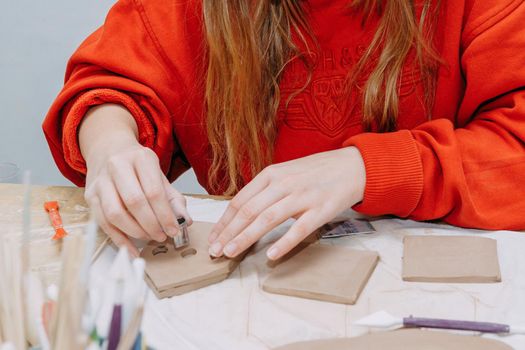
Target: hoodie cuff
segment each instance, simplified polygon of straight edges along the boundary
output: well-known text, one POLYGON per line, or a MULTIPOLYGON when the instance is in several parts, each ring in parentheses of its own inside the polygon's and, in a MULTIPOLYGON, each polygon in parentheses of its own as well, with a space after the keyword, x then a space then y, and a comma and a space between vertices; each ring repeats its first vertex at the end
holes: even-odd
POLYGON ((133 116, 137 124, 139 136, 139 142, 146 147, 153 147, 155 138, 155 130, 153 125, 139 105, 130 96, 118 91, 109 89, 95 89, 82 94, 74 101, 70 107, 64 122, 62 141, 65 160, 70 167, 84 175, 87 173, 86 163, 81 153, 78 140, 78 129, 85 115, 89 109, 95 106, 108 103, 119 104, 126 108, 133 116))
POLYGON ((390 133, 365 133, 354 136, 345 141, 343 146, 354 146, 358 148, 363 158, 366 171, 366 184, 363 201, 354 206, 353 209, 364 214, 372 216, 387 215, 392 215, 403 217, 409 216, 417 206, 423 191, 423 168, 416 142, 408 129, 390 133))

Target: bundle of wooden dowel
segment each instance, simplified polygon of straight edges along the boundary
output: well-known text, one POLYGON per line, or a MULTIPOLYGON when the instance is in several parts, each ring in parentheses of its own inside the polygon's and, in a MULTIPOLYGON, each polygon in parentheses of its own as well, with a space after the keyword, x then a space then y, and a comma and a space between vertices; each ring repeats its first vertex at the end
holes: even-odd
POLYGON ((143 279, 144 262, 140 258, 131 262, 125 250, 120 251, 110 272, 109 278, 102 278, 107 283, 100 283, 90 287, 88 283, 89 267, 92 252, 89 248, 89 236, 73 235, 65 239, 64 244, 60 286, 44 286, 38 275, 24 268, 22 246, 17 239, 0 240, 0 345, 0 349, 94 349, 142 349, 144 345, 140 331, 146 288, 143 279))
POLYGON ((80 349, 106 349, 110 350, 141 349, 145 347, 141 331, 141 323, 147 288, 144 282, 144 260, 138 259, 130 260, 129 255, 125 249, 119 251, 108 276, 96 276, 91 267, 97 233, 97 225, 92 221, 87 225, 84 233, 69 235, 63 240, 60 280, 58 284, 45 285, 47 281, 40 276, 38 271, 33 271, 29 268, 31 259, 29 252, 29 244, 31 239, 29 209, 30 188, 27 174, 22 238, 10 236, 0 239, 0 350, 23 349, 61 350, 80 349))

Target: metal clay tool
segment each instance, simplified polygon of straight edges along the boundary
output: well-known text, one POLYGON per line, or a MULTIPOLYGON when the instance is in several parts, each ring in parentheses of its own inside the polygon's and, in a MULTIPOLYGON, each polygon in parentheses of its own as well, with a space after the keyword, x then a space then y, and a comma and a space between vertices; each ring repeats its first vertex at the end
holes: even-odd
POLYGON ((59 206, 57 201, 48 201, 50 202, 45 202, 44 207, 48 213, 52 224, 55 230, 55 234, 52 238, 53 240, 57 240, 67 236, 67 232, 64 230, 62 220, 59 211, 59 206))
POLYGON ((178 249, 189 245, 190 241, 189 238, 187 225, 185 219, 181 217, 177 219, 179 226, 179 231, 177 235, 173 238, 175 248, 178 249))

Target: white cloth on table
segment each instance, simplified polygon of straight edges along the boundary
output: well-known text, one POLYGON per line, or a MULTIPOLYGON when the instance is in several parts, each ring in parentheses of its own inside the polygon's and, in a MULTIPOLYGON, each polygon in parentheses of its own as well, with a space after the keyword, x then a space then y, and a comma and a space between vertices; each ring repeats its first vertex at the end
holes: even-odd
MULTIPOLYGON (((461 229, 443 224, 423 223, 400 219, 384 218, 371 221, 378 233, 326 240, 322 243, 376 251, 380 253, 380 261, 356 304, 350 306, 265 293, 260 286, 269 272, 265 253, 271 243, 286 231, 291 222, 286 222, 256 244, 251 252, 226 281, 180 296, 158 301, 151 292, 148 297, 143 324, 144 333, 147 343, 157 349, 245 349, 250 350, 267 349, 293 342, 313 339, 357 336, 370 330, 351 325, 354 321, 379 310, 384 310, 398 317, 416 316, 494 322, 525 325, 525 233, 504 231, 497 232, 461 229), (497 240, 502 282, 490 284, 449 284, 405 282, 401 280, 402 240, 405 235, 461 235, 483 235, 497 240)), ((227 206, 228 202, 188 197, 188 209, 193 220, 217 222, 227 206)), ((525 335, 502 336, 484 335, 505 342, 518 350, 525 349, 525 335)), ((98 272, 106 271, 116 253, 108 247, 93 267, 98 272)), ((356 217, 356 212, 348 212, 343 216, 356 217)))

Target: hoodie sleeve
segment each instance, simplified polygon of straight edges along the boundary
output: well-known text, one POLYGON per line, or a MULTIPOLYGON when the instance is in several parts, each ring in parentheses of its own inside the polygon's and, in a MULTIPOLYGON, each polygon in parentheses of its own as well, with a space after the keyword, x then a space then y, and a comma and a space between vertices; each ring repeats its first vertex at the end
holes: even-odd
POLYGON ((351 137, 345 142, 346 146, 354 145, 360 150, 365 162, 367 178, 364 200, 354 207, 357 211, 370 215, 392 214, 417 220, 428 220, 441 219, 456 226, 490 229, 525 229, 525 88, 525 34, 523 23, 525 16, 525 2, 509 0, 501 3, 496 1, 480 2, 473 1, 467 5, 470 17, 466 19, 461 39, 461 68, 465 81, 466 89, 458 114, 469 116, 455 125, 450 121, 458 118, 432 120, 413 129, 381 134, 367 133, 351 137))
POLYGON ((75 184, 83 186, 85 182, 86 164, 80 152, 78 142, 78 127, 88 109, 94 106, 107 103, 119 104, 130 110, 139 128, 139 143, 154 150, 159 157, 161 167, 171 180, 187 169, 189 166, 178 146, 173 131, 173 116, 177 114, 185 93, 185 89, 174 63, 168 58, 153 31, 147 14, 140 1, 130 0, 121 0, 116 3, 110 11, 103 26, 96 31, 85 40, 69 60, 66 72, 64 87, 52 105, 43 123, 43 129, 54 159, 62 173, 75 184))

